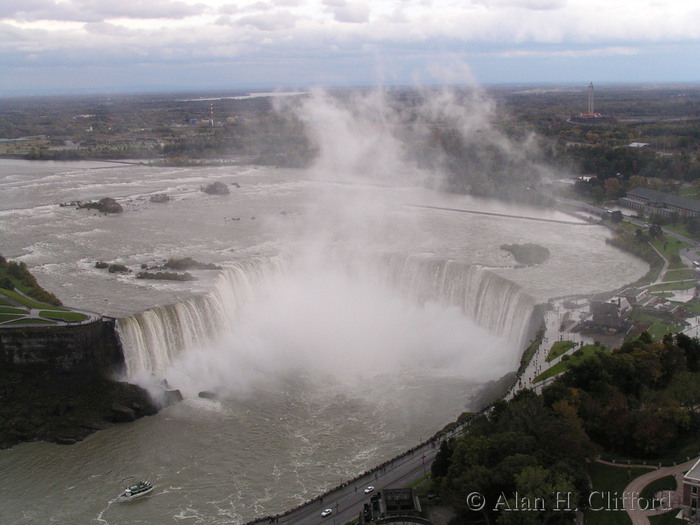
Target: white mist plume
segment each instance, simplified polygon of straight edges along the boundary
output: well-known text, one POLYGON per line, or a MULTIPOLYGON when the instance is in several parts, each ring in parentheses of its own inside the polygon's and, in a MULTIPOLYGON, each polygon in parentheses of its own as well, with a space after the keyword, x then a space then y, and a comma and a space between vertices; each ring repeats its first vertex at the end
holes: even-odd
POLYGON ((359 279, 338 268, 308 260, 298 261, 290 271, 270 279, 255 300, 242 308, 240 315, 215 343, 184 353, 166 373, 169 381, 190 396, 201 390, 215 390, 223 394, 245 394, 258 385, 271 385, 296 376, 344 385, 370 384, 383 376, 400 377, 404 374, 428 377, 452 376, 478 382, 499 377, 513 368, 517 359, 512 350, 512 342, 492 334, 465 316, 461 309, 429 302, 420 306, 371 279, 359 279))
POLYGON ((432 89, 421 92, 405 106, 382 90, 333 95, 318 89, 291 107, 288 101, 279 110, 292 111, 304 124, 319 153, 311 172, 318 189, 305 212, 295 218, 286 235, 295 237, 298 252, 287 254, 294 262, 291 267, 268 277, 251 292, 249 300, 229 320, 222 336, 188 349, 172 361, 165 374, 171 385, 193 395, 200 390, 217 390, 238 395, 250 392, 257 386, 297 375, 337 383, 370 383, 381 376, 406 374, 451 375, 481 381, 494 379, 516 367, 517 355, 516 342, 491 334, 457 307, 435 302, 415 303, 383 283, 368 262, 359 273, 351 271, 352 265, 337 264, 331 253, 352 257, 391 250, 392 237, 412 238, 410 214, 403 212, 397 222, 397 211, 412 198, 415 187, 433 178, 435 165, 425 161, 419 148, 427 148, 437 130, 447 129, 473 144, 486 144, 505 152, 512 146, 493 126, 494 104, 478 90, 461 93, 432 89))
POLYGON ((318 88, 311 91, 310 96, 294 109, 297 116, 306 126, 309 139, 318 147, 319 155, 312 168, 313 172, 319 179, 327 181, 349 180, 380 183, 399 182, 405 183, 411 180, 406 176, 411 167, 406 163, 405 144, 398 139, 396 132, 401 123, 399 113, 389 105, 386 92, 382 89, 332 96, 325 90, 318 88))

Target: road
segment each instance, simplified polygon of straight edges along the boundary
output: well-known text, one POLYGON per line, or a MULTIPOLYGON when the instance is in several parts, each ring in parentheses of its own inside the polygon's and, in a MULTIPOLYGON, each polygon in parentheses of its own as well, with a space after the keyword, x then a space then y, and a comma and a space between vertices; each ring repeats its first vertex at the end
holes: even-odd
MULTIPOLYGON (((278 519, 277 523, 291 525, 342 525, 358 517, 363 508, 363 504, 369 502, 371 495, 386 488, 404 488, 430 471, 430 466, 439 448, 439 442, 424 444, 404 456, 388 462, 383 466, 362 477, 347 483, 343 488, 332 492, 305 505, 278 519), (333 513, 325 518, 321 516, 321 512, 328 508, 332 509, 333 513), (370 485, 375 487, 373 494, 364 494, 364 489, 370 485)), ((267 523, 269 519, 261 519, 256 523, 267 523)))

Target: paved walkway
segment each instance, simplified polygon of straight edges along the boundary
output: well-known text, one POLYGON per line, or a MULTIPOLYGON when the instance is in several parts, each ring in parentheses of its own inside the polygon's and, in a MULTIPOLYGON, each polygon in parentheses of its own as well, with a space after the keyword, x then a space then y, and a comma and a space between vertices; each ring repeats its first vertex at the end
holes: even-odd
MULTIPOLYGON (((638 477, 631 481, 625 489, 624 494, 631 501, 625 501, 625 506, 629 515, 633 525, 651 525, 648 517, 668 512, 669 508, 677 509, 681 506, 682 498, 682 482, 684 474, 695 464, 697 458, 674 466, 660 468, 638 477), (643 510, 650 506, 650 502, 638 499, 642 491, 649 483, 669 475, 675 476, 677 484, 676 491, 662 494, 661 505, 655 509, 643 510)), ((617 464, 617 466, 623 467, 628 467, 628 465, 617 464)))
MULTIPOLYGON (((5 326, 16 328, 41 326, 34 321, 41 321, 45 322, 45 326, 71 326, 88 324, 102 320, 102 315, 94 312, 61 306, 59 307, 52 305, 46 303, 45 307, 37 308, 24 305, 10 297, 0 293, 1 298, 15 308, 25 310, 25 313, 18 318, 0 322, 0 326, 5 326), (53 312, 71 312, 83 314, 85 319, 78 321, 66 321, 59 318, 48 319, 41 315, 41 312, 53 312)), ((37 303, 38 301, 18 290, 14 292, 22 296, 32 303, 37 303)))

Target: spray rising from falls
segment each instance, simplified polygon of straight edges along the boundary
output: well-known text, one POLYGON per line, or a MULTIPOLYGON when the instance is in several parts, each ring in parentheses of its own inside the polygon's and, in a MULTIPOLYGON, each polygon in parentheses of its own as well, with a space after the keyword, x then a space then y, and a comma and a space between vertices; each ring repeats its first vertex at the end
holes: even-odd
POLYGON ((260 288, 270 277, 283 271, 288 263, 282 258, 267 258, 237 262, 221 273, 213 290, 207 295, 193 297, 183 302, 162 306, 119 320, 117 328, 124 351, 127 378, 135 379, 144 374, 163 375, 179 355, 188 350, 210 341, 225 330, 237 316, 243 305, 253 301, 260 288))
POLYGON ((212 293, 174 305, 159 307, 119 321, 118 327, 123 346, 129 380, 138 382, 151 374, 167 378, 171 384, 188 392, 234 385, 244 389, 256 381, 268 382, 273 376, 294 371, 309 371, 323 375, 354 376, 397 372, 414 367, 459 373, 473 377, 497 377, 513 369, 532 318, 534 301, 511 282, 482 267, 415 256, 346 257, 336 254, 323 262, 295 261, 285 258, 262 259, 233 265, 223 272, 212 293))

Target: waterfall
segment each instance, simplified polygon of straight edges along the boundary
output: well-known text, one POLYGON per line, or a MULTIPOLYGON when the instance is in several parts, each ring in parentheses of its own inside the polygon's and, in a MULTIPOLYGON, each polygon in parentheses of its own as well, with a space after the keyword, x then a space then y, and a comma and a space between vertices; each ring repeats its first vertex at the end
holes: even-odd
MULTIPOLYGON (((337 252, 325 255, 323 265, 332 265, 359 282, 369 282, 398 292, 417 304, 432 302, 461 309, 467 316, 496 335, 505 337, 521 347, 528 334, 535 304, 533 298, 523 292, 519 286, 489 270, 480 266, 428 257, 395 255, 367 256, 337 252)), ((127 377, 132 378, 140 374, 162 375, 177 356, 188 349, 207 344, 235 322, 242 306, 260 296, 275 278, 291 270, 296 262, 283 257, 236 262, 221 272, 211 292, 173 305, 160 306, 118 321, 117 328, 124 352, 127 377)))
POLYGON ((528 335, 535 302, 533 298, 522 291, 521 287, 509 280, 482 266, 430 257, 413 256, 407 257, 389 255, 385 257, 388 262, 380 266, 385 269, 385 279, 392 286, 408 294, 413 300, 418 302, 435 301, 446 305, 457 306, 480 325, 488 329, 494 334, 504 336, 521 345, 528 335))
POLYGON ((219 335, 236 317, 241 306, 252 300, 267 280, 283 271, 289 262, 281 257, 236 262, 221 272, 212 291, 206 295, 196 296, 179 303, 156 307, 135 315, 117 321, 117 331, 123 348, 127 378, 142 373, 163 374, 174 358, 187 349, 204 344, 219 335))

